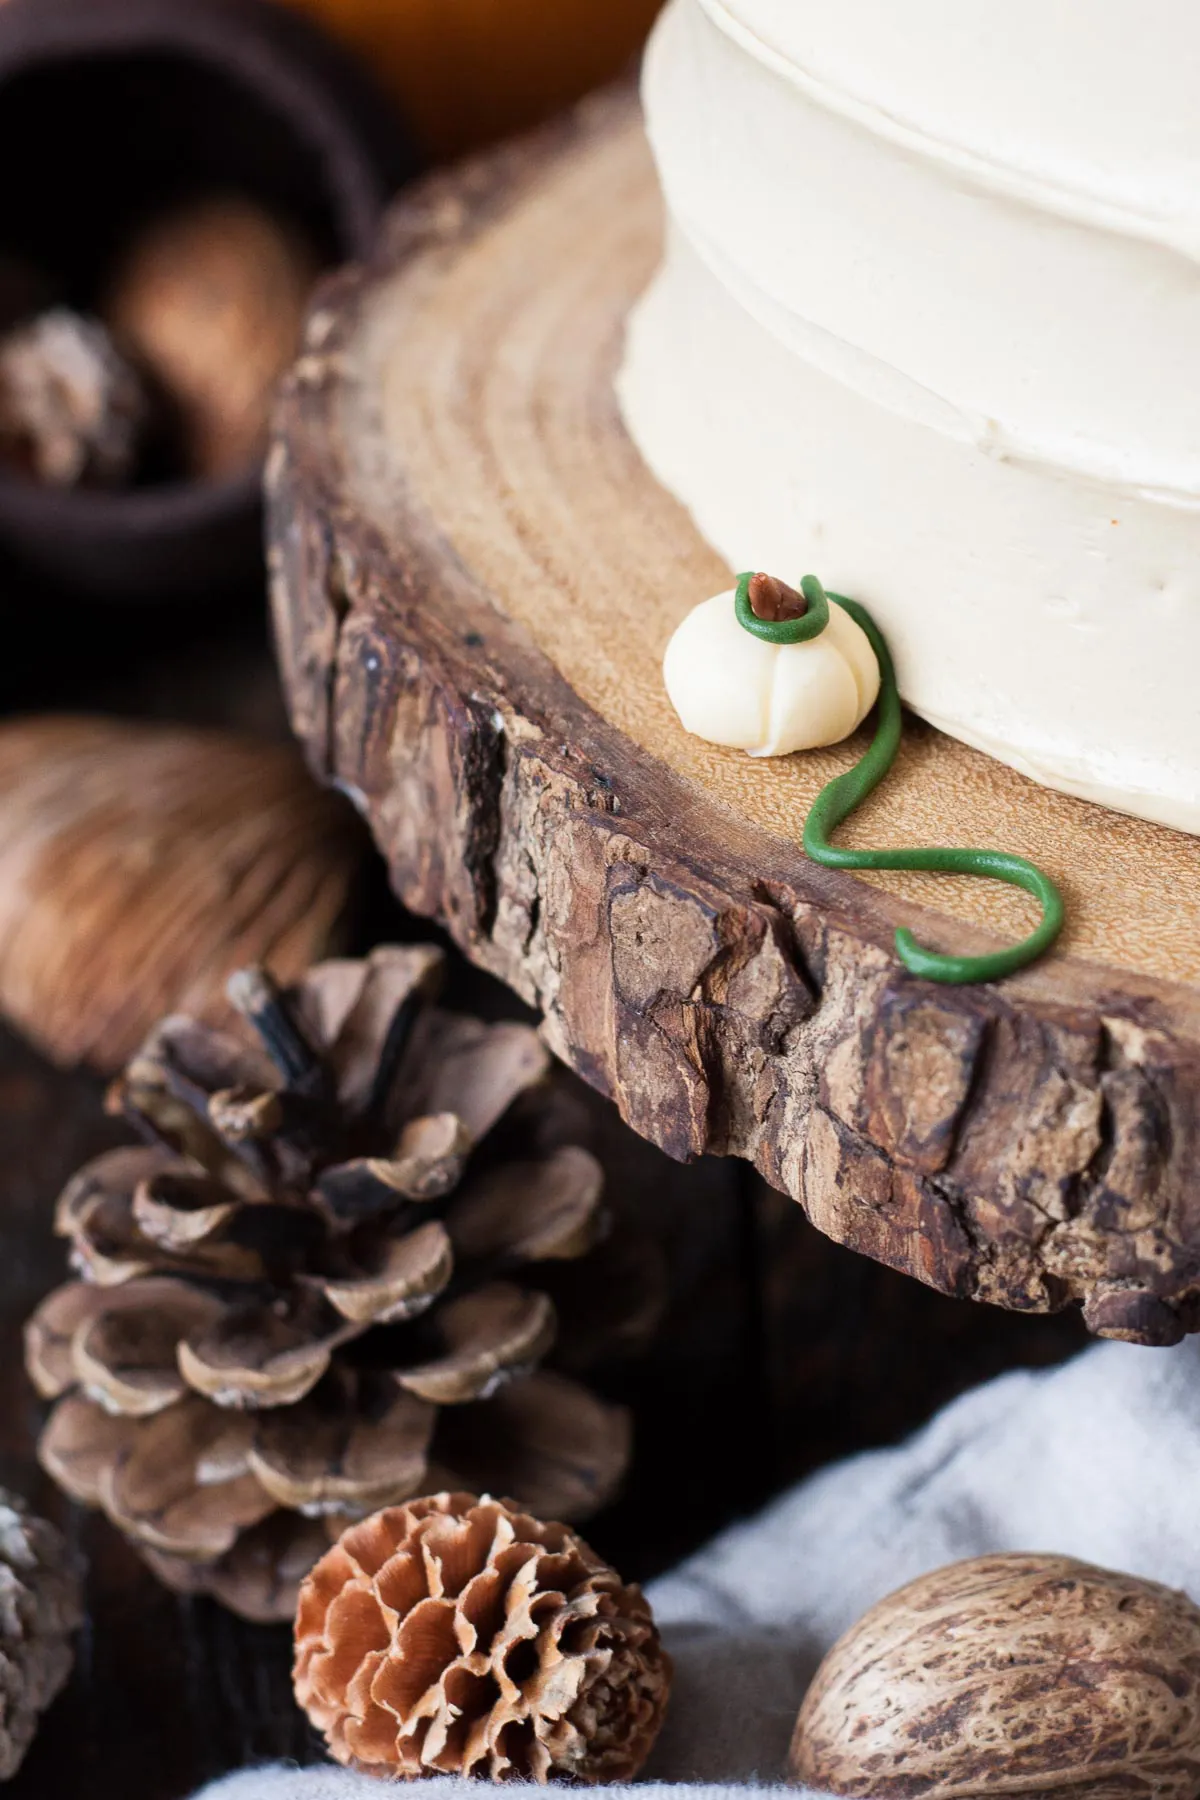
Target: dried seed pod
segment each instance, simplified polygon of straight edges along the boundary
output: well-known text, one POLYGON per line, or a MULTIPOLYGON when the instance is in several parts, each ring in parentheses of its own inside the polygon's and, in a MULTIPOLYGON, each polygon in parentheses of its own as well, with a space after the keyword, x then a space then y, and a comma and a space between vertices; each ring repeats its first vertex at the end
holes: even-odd
POLYGON ((500 1779, 569 1780, 591 1784, 631 1779, 643 1765, 662 1724, 672 1671, 641 1589, 629 1586, 565 1525, 544 1523, 497 1500, 444 1493, 380 1513, 345 1532, 302 1584, 296 1623, 295 1689, 299 1700, 338 1761, 371 1774, 390 1777, 453 1773, 500 1779))
POLYGON ((801 1709, 790 1754, 791 1775, 811 1787, 866 1800, 971 1800, 974 1796, 1021 1793, 1023 1800, 1126 1800, 1139 1794, 1161 1800, 1191 1800, 1200 1786, 1200 1610, 1185 1596, 1151 1582, 1054 1555, 996 1554, 961 1562, 922 1577, 879 1603, 842 1637, 822 1662, 801 1709))
POLYGON ((318 269, 301 237, 250 201, 236 197, 210 198, 153 221, 130 249, 115 278, 106 313, 116 337, 152 375, 174 404, 181 426, 185 465, 192 475, 213 479, 250 463, 263 447, 273 389, 298 348, 305 304, 318 269))
POLYGON ((149 394, 139 374, 119 353, 102 324, 58 306, 12 328, 0 343, 0 462, 38 482, 55 487, 118 486, 131 482, 152 413, 149 394))

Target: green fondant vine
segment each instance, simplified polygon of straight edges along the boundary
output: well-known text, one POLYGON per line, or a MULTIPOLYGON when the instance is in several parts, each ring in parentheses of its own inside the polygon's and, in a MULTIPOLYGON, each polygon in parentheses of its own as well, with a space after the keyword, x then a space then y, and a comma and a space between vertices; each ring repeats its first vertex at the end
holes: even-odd
POLYGON ((744 628, 768 642, 782 646, 813 640, 828 626, 830 602, 839 606, 865 632, 879 665, 880 685, 875 733, 869 749, 853 768, 829 782, 814 801, 804 825, 803 844, 808 857, 824 867, 842 870, 884 870, 950 873, 995 879, 1023 889, 1042 905, 1041 923, 1027 938, 1007 948, 979 956, 946 955, 925 949, 905 927, 896 931, 895 944, 900 961, 914 974, 942 983, 963 984, 996 980, 1016 972, 1049 951, 1060 933, 1065 919, 1062 896, 1051 878, 1029 861, 1017 855, 991 850, 935 847, 891 850, 863 850, 838 847, 830 837, 882 781, 892 766, 899 748, 902 728, 901 704, 892 659, 886 641, 867 610, 855 601, 826 591, 815 576, 805 576, 800 589, 808 606, 800 618, 773 620, 756 617, 750 603, 751 572, 739 578, 736 601, 737 618, 744 628))

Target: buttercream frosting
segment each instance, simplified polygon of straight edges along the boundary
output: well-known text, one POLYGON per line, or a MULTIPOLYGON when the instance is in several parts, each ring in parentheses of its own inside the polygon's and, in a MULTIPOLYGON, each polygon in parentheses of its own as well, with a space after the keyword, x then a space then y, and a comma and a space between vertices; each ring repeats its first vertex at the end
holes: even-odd
POLYGON ((1200 467, 1200 141, 1200 13, 1177 0, 1108 0, 1102 22, 1087 0, 837 0, 670 0, 646 58, 646 116, 672 223, 664 269, 633 319, 619 389, 627 421, 652 466, 692 509, 702 530, 736 566, 767 566, 794 581, 808 569, 869 605, 893 644, 904 698, 943 727, 1051 783, 1187 830, 1200 831, 1200 467))
POLYGON ((1001 189, 1034 192, 1045 208, 1114 222, 1180 243, 1200 243, 1200 121, 1194 101, 1200 76, 1200 18, 1191 0, 1106 0, 1102 10, 1091 0, 907 0, 903 7, 876 0, 701 0, 710 18, 753 57, 770 62, 832 110, 858 117, 877 135, 970 167, 975 176, 1001 189))

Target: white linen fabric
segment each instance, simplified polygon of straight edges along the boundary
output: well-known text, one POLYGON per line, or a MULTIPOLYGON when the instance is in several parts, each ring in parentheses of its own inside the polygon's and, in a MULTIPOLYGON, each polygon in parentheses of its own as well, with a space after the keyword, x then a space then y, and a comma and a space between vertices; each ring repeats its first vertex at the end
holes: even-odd
MULTIPOLYGON (((648 1590, 677 1670, 671 1712, 646 1777, 698 1800, 780 1780, 794 1716, 816 1663, 839 1635, 879 1598, 923 1572, 959 1558, 1004 1549, 1058 1551, 1168 1583, 1200 1597, 1200 1540, 1194 1497, 1200 1490, 1200 1340, 1168 1351, 1100 1344, 1053 1372, 1011 1374, 964 1395, 903 1446, 864 1454, 816 1474, 752 1521, 735 1527, 648 1590)), ((337 1770, 273 1768, 243 1773, 205 1790, 202 1800, 365 1800, 379 1785, 337 1770)), ((421 1785, 422 1800, 478 1800, 477 1784, 440 1779, 421 1785)))

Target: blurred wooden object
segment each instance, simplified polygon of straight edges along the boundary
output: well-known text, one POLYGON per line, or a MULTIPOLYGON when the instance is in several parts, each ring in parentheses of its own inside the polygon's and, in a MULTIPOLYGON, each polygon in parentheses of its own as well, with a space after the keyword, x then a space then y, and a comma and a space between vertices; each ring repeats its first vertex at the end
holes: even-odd
POLYGON ((358 837, 348 808, 311 782, 293 748, 219 732, 83 717, 47 715, 0 724, 0 1009, 55 1061, 113 1070, 123 1063, 159 1016, 177 1009, 221 1016, 226 976, 249 961, 266 961, 284 979, 294 979, 329 946, 358 862, 358 837))

